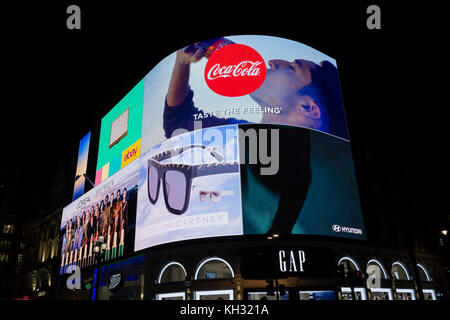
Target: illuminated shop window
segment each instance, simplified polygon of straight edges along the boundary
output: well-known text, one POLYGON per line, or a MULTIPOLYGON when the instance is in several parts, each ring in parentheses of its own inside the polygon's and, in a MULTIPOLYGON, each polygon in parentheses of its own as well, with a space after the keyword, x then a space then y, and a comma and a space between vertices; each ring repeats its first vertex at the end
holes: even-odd
POLYGON ((371 292, 372 300, 393 300, 393 296, 392 289, 388 288, 371 288, 370 291, 371 292))
POLYGON ((423 282, 428 282, 432 281, 432 280, 428 272, 425 267, 421 264, 417 264, 419 273, 420 281, 423 282))
POLYGON ((287 290, 286 293, 283 295, 281 295, 280 292, 275 291, 274 294, 275 295, 268 295, 266 291, 258 291, 254 292, 248 292, 247 297, 248 300, 277 300, 277 293, 278 295, 280 300, 289 300, 289 293, 287 290))
POLYGON ((397 290, 396 288, 397 295, 397 299, 400 300, 416 300, 415 292, 414 289, 410 289, 398 288, 397 290))
POLYGON ((167 283, 174 282, 185 281, 186 279, 187 274, 185 269, 180 263, 176 262, 170 262, 163 267, 159 275, 158 279, 158 283, 167 283))
POLYGON ((195 280, 204 279, 216 279, 233 278, 234 274, 233 270, 228 262, 220 258, 215 257, 205 259, 197 266, 194 278, 195 280))
MULTIPOLYGON (((359 288, 354 288, 353 294, 352 295, 351 288, 347 287, 341 287, 341 295, 343 300, 366 300, 367 298, 365 291, 365 289, 361 287, 359 288)), ((357 271, 361 271, 361 269, 355 259, 351 258, 353 257, 343 257, 339 260, 338 265, 338 266, 343 265, 344 269, 344 272, 357 271)))
POLYGON ((353 288, 353 292, 352 294, 352 289, 349 287, 341 287, 341 292, 342 300, 367 300, 367 297, 366 292, 364 288, 353 288), (354 294, 354 298, 353 296, 354 294))
POLYGON ((435 290, 431 289, 423 289, 424 300, 437 300, 436 294, 435 290))
POLYGON ((173 292, 175 293, 170 293, 156 294, 156 300, 185 300, 185 292, 173 292))
POLYGON ((392 266, 392 272, 393 278, 394 276, 396 280, 410 280, 410 277, 408 272, 406 268, 402 263, 397 261, 398 262, 394 262, 392 266))
POLYGON ((234 298, 233 290, 229 289, 231 290, 221 290, 201 291, 196 291, 194 296, 195 300, 233 300, 234 298))
POLYGON ((334 291, 299 291, 299 299, 302 300, 336 300, 336 295, 334 291))
MULTIPOLYGON (((431 276, 427 270, 421 263, 417 264, 419 275, 420 281, 423 282, 431 282, 432 280, 431 276)), ((436 291, 433 289, 423 289, 424 300, 437 300, 436 291)))

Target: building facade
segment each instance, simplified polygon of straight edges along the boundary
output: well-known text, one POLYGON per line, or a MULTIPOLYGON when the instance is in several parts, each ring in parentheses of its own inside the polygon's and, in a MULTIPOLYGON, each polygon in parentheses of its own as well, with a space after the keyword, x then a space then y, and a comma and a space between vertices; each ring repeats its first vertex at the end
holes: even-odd
POLYGON ((95 267, 82 270, 81 288, 77 290, 67 290, 67 281, 69 275, 59 277, 60 299, 115 300, 257 300, 263 299, 276 300, 429 300, 443 299, 448 289, 442 266, 442 258, 434 255, 417 255, 415 258, 418 277, 415 276, 414 266, 411 258, 406 252, 368 246, 364 243, 357 243, 326 238, 296 237, 279 237, 243 239, 238 237, 191 241, 162 246, 104 264, 100 263, 95 267), (348 281, 338 275, 339 265, 349 275, 351 271, 369 273, 369 278, 364 278, 360 281, 348 281))
POLYGON ((23 255, 20 251, 23 249, 22 236, 22 230, 20 225, 17 220, 16 216, 5 214, 0 217, 0 298, 9 298, 13 293, 14 278, 23 259, 23 255))
POLYGON ((62 208, 58 208, 48 215, 33 222, 28 223, 23 229, 23 239, 24 247, 22 254, 23 258, 21 262, 19 271, 16 278, 16 297, 27 297, 30 299, 54 299, 56 293, 54 288, 57 282, 58 247, 59 243, 59 228, 62 208))

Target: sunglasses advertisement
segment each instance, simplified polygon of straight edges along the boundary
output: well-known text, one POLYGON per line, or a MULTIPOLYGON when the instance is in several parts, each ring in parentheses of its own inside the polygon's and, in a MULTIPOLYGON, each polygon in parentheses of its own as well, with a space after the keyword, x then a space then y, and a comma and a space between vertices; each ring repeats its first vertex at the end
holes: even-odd
POLYGON ((224 126, 189 132, 175 137, 160 144, 142 156, 140 160, 140 178, 138 198, 138 207, 135 248, 138 250, 160 244, 189 239, 242 234, 242 223, 240 193, 240 185, 238 147, 238 133, 237 126, 224 126))

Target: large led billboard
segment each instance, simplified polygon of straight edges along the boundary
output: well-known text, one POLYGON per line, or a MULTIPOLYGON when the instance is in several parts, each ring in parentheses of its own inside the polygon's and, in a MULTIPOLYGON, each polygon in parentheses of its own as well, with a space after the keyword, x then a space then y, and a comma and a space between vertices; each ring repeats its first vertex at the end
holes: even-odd
MULTIPOLYGON (((137 251, 154 246, 183 240, 223 236, 257 234, 301 234, 343 237, 357 239, 366 239, 336 62, 334 59, 308 46, 291 40, 262 35, 246 35, 212 39, 194 43, 174 52, 159 63, 102 120, 96 182, 98 186, 90 192, 97 192, 110 178, 118 182, 125 173, 132 175, 137 196, 135 234, 133 250, 137 251)), ((68 223, 65 208, 63 227, 68 223)))
POLYGON ((206 128, 178 135, 165 141, 141 156, 135 246, 136 250, 171 242, 191 239, 233 235, 260 234, 307 234, 365 239, 363 222, 350 146, 349 142, 341 138, 299 127, 276 125, 252 124, 241 124, 206 128))

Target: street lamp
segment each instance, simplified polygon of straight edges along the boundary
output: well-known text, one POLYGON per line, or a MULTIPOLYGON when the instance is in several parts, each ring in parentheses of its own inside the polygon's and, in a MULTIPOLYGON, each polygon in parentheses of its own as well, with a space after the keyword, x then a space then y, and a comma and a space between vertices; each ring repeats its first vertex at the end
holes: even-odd
POLYGON ((93 250, 96 257, 96 269, 94 279, 94 297, 97 284, 95 279, 97 278, 97 273, 99 269, 101 260, 103 257, 106 250, 106 245, 104 242, 104 236, 98 236, 98 238, 95 243, 93 250))
POLYGON ((104 236, 99 236, 93 249, 94 253, 96 254, 97 262, 97 266, 99 266, 101 260, 104 255, 104 253, 106 250, 106 244, 104 241, 104 236))

